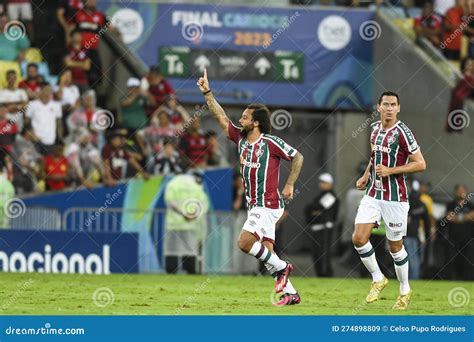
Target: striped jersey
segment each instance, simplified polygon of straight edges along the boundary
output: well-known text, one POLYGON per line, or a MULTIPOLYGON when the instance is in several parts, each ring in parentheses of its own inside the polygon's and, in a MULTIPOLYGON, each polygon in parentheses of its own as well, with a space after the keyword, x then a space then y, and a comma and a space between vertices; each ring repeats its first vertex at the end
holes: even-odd
POLYGON ((420 149, 413 133, 403 122, 398 121, 391 129, 383 130, 381 121, 376 121, 371 126, 371 133, 370 140, 372 148, 371 157, 371 172, 369 184, 366 193, 367 195, 376 199, 388 201, 408 202, 408 192, 405 175, 401 174, 391 175, 387 177, 380 177, 376 175, 375 166, 381 164, 388 167, 401 166, 407 164, 410 155, 415 153, 420 149))
POLYGON ((231 122, 229 122, 228 129, 228 138, 237 144, 240 162, 240 170, 244 187, 248 208, 257 207, 264 207, 273 209, 284 208, 284 202, 278 190, 279 178, 279 166, 281 158, 290 162, 297 153, 297 150, 278 137, 267 134, 261 134, 257 141, 253 143, 248 143, 246 137, 241 134, 241 129, 237 127, 231 122))

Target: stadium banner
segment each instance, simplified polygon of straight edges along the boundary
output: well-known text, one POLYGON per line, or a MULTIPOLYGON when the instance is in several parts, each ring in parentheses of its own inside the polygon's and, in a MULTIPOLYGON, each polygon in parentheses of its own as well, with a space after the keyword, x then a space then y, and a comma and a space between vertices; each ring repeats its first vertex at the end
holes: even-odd
POLYGON ((61 232, 22 230, 0 230, 0 269, 5 272, 25 272, 85 274, 138 273, 138 240, 136 234, 130 233, 107 233, 61 232))
MULTIPOLYGON (((269 329, 236 329, 236 327, 274 327, 273 331, 278 331, 278 339, 284 341, 361 341, 368 342, 373 341, 396 342, 402 341, 435 342, 442 341, 471 342, 473 334, 473 317, 461 316, 403 316, 392 316, 187 316, 0 316, 0 339, 5 340, 24 340, 33 338, 46 341, 54 339, 59 335, 67 335, 77 341, 207 341, 269 341, 269 329)), ((111 305, 119 305, 117 297, 111 305)), ((121 305, 131 305, 128 302, 121 305)))
MULTIPOLYGON (((162 182, 163 176, 153 176, 147 181, 140 179, 131 179, 114 187, 99 186, 92 189, 78 189, 55 193, 40 194, 23 198, 22 199, 28 209, 29 206, 36 206, 49 207, 58 209, 61 214, 70 208, 79 208, 83 207, 98 208, 151 209, 159 209, 166 208, 162 194, 161 187, 166 185, 167 182, 162 182)), ((232 206, 232 184, 233 170, 229 168, 223 168, 219 169, 214 169, 204 170, 204 178, 205 188, 211 202, 214 210, 231 210, 232 206)))
POLYGON ((159 64, 162 74, 170 80, 181 100, 190 103, 202 103, 202 97, 196 86, 196 81, 206 67, 214 91, 223 104, 236 104, 262 102, 272 106, 291 106, 304 108, 365 110, 370 108, 373 101, 373 43, 381 34, 380 27, 374 20, 374 12, 366 10, 331 9, 302 7, 279 8, 242 6, 187 4, 160 4, 144 2, 125 3, 117 1, 100 1, 99 8, 107 13, 114 25, 120 30, 125 41, 147 65, 159 64))

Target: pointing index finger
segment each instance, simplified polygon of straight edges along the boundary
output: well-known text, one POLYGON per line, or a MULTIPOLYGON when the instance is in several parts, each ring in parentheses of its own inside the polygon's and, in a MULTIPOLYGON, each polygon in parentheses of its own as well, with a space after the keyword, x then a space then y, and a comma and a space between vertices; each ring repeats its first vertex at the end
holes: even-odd
POLYGON ((207 68, 204 68, 204 74, 203 76, 206 80, 207 78, 207 68))

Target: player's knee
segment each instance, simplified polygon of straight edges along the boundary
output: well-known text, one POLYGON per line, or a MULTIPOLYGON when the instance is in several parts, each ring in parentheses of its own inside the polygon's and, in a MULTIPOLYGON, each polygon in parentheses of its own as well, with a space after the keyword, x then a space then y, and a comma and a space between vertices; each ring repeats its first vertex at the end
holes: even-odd
POLYGON ((402 249, 403 245, 404 244, 400 241, 399 243, 398 241, 396 242, 389 241, 389 251, 392 253, 397 253, 402 249))
POLYGON ((364 245, 368 242, 368 239, 362 235, 354 232, 352 236, 352 242, 354 246, 359 247, 363 246, 364 245))
POLYGON ((245 253, 247 253, 251 250, 253 243, 249 240, 241 237, 237 242, 239 249, 245 253))

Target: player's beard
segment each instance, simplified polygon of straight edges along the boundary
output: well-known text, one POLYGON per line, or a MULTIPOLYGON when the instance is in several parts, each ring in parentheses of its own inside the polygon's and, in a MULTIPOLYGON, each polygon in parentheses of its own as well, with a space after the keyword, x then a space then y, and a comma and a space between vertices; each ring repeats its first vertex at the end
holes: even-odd
POLYGON ((244 136, 246 137, 252 132, 255 127, 253 125, 249 124, 250 125, 244 126, 242 127, 242 131, 241 131, 244 136))

